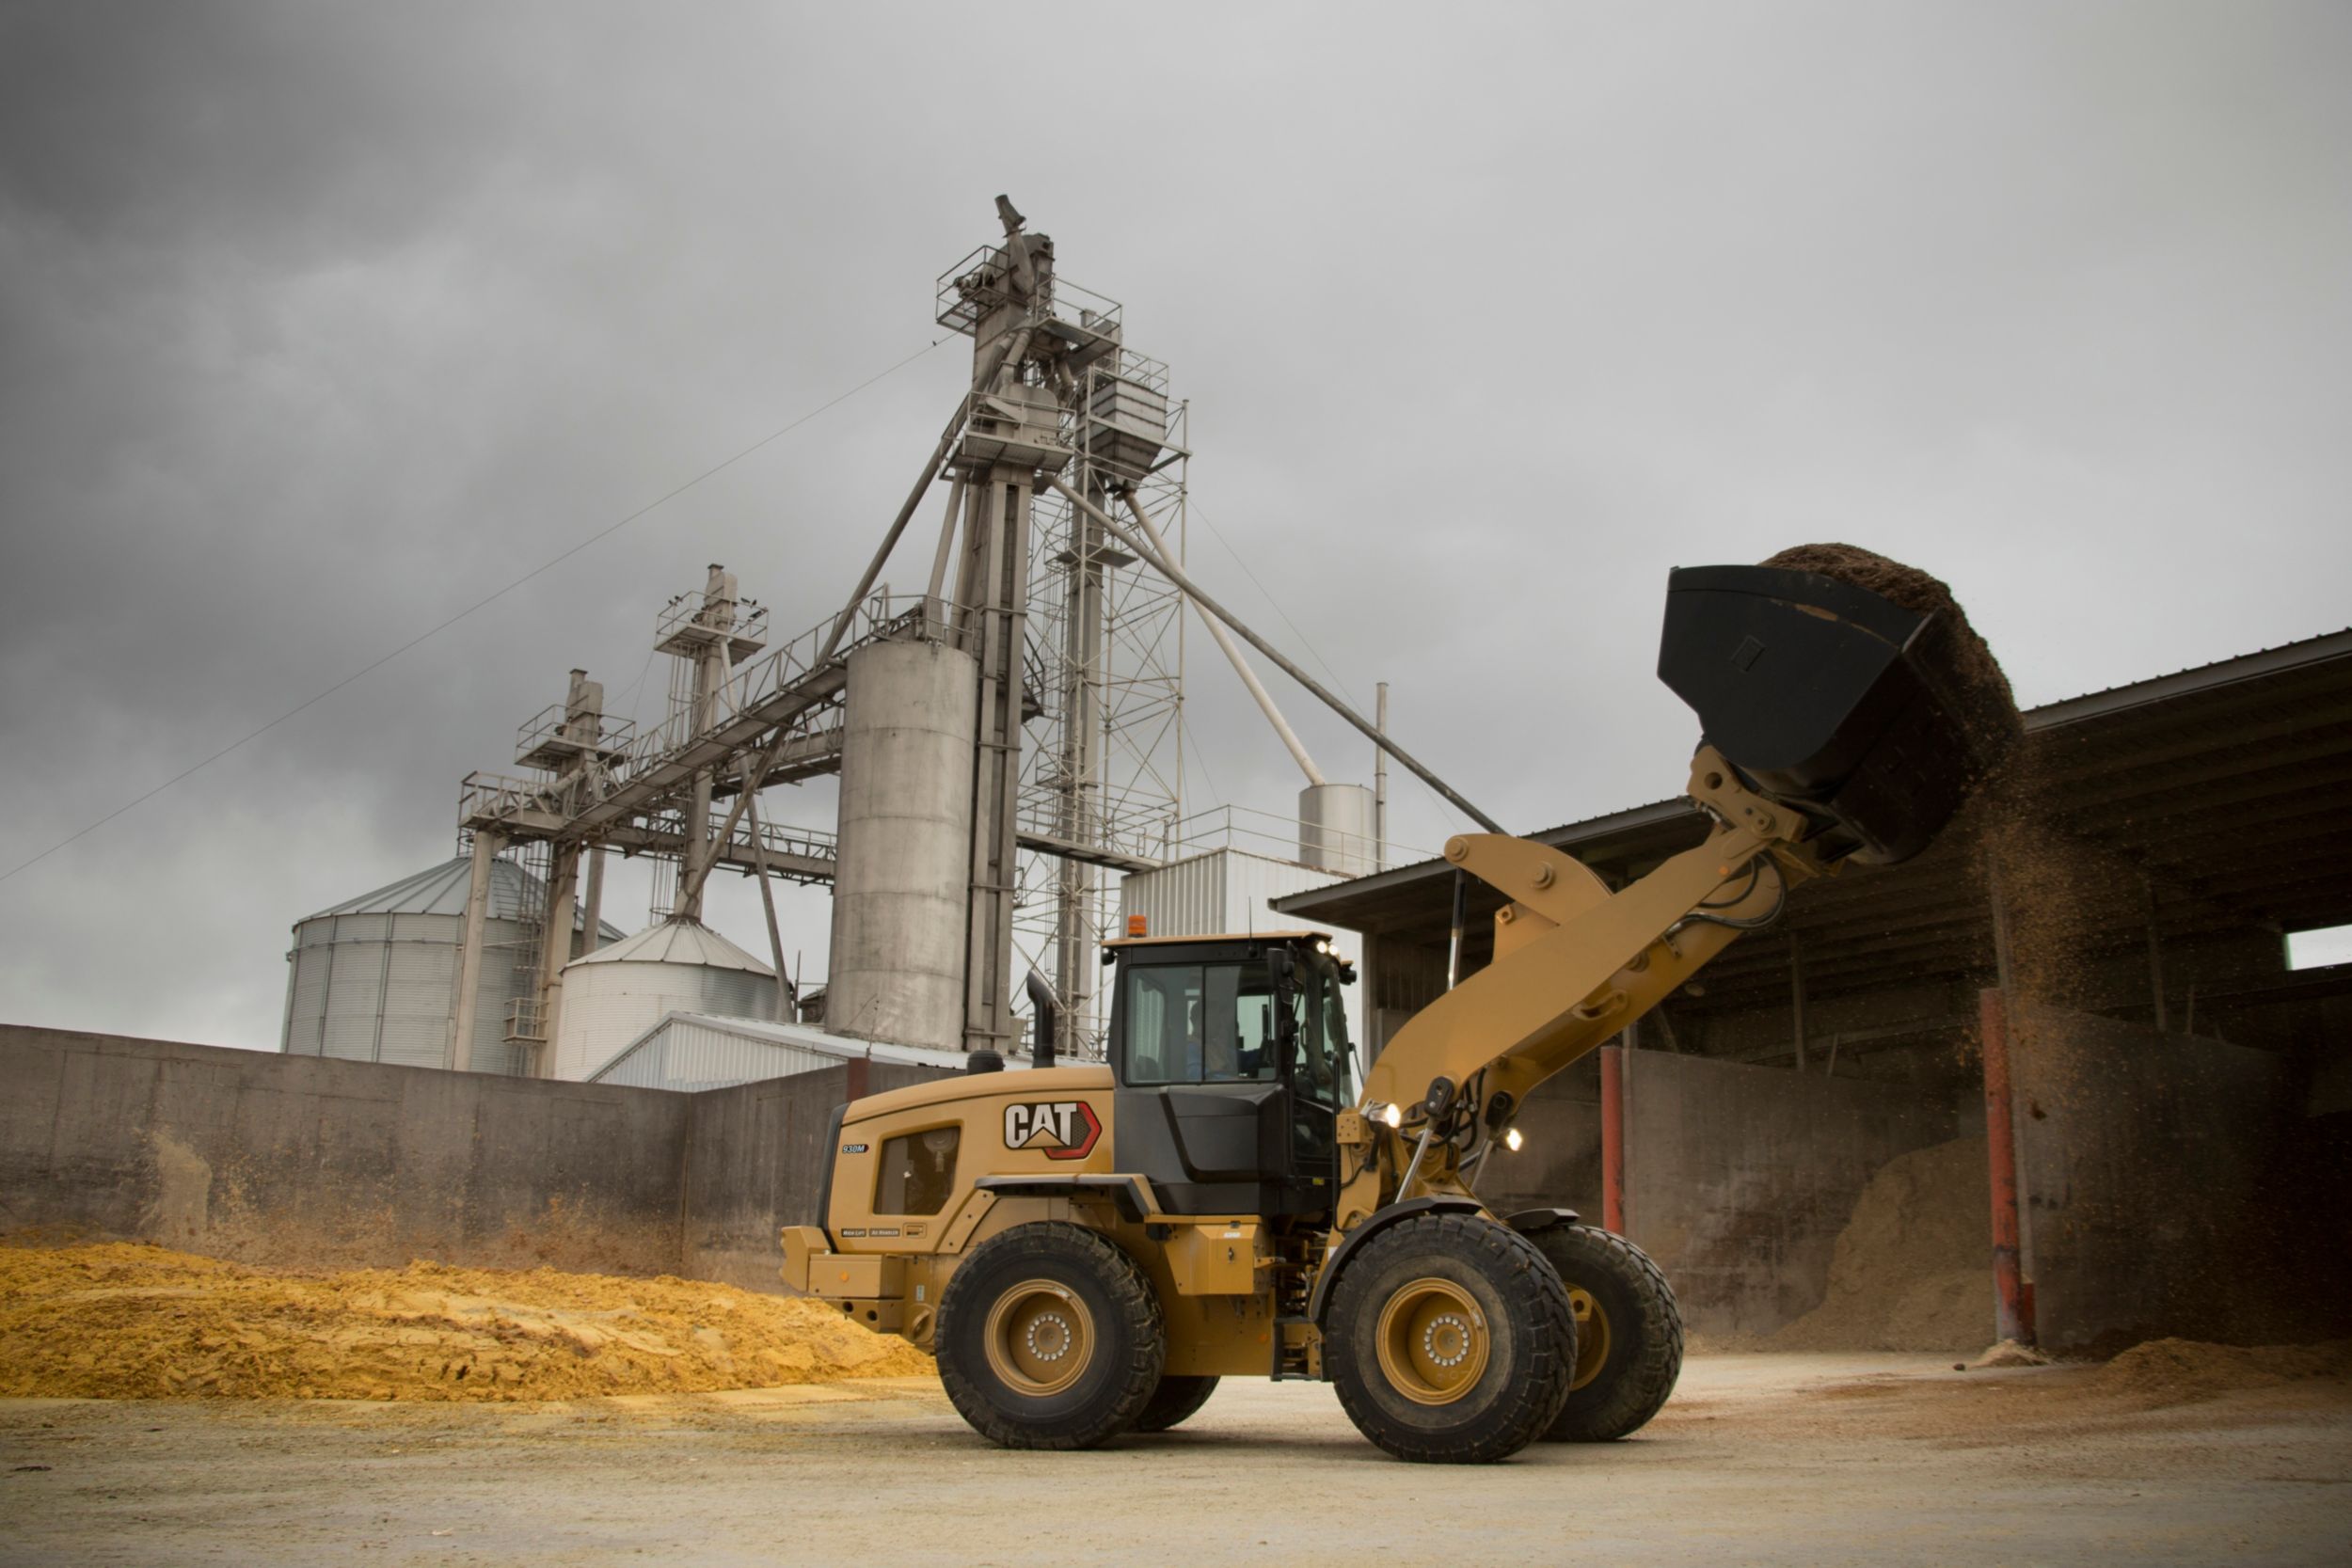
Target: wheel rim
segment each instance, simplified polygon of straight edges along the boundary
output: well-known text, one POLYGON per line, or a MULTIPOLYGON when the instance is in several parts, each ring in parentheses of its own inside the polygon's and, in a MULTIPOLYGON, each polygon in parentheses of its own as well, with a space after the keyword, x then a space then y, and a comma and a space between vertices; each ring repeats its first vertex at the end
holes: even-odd
POLYGON ((1576 1338, 1577 1355, 1570 1391, 1584 1387, 1597 1376, 1609 1356, 1612 1335, 1608 1316, 1590 1292, 1579 1287, 1569 1286, 1567 1291, 1576 1338))
POLYGON ((1490 1355, 1490 1333, 1482 1310, 1465 1288, 1451 1280, 1432 1276, 1417 1279, 1398 1289, 1383 1308, 1376 1330, 1378 1362, 1389 1384, 1409 1400, 1424 1405, 1444 1405, 1459 1400, 1478 1383, 1490 1355))
POLYGON ((1040 1278, 1025 1281, 1003 1291, 991 1308, 983 1334, 990 1371, 1015 1392, 1034 1397, 1058 1393, 1076 1382, 1092 1360, 1095 1334, 1091 1316, 1073 1291, 1057 1281, 1040 1278))

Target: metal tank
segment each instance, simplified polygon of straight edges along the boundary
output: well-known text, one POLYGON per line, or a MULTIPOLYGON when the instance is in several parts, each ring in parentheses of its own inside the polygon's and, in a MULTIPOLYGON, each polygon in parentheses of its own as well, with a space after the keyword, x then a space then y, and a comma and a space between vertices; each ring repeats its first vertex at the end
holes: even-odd
POLYGON ((573 959, 563 971, 564 1003, 558 1023, 551 1077, 576 1082, 589 1078, 673 1011, 748 1019, 772 1017, 777 981, 772 969, 715 931, 691 919, 674 917, 573 959))
POLYGON ((1379 869, 1373 791, 1361 785, 1324 784, 1303 788, 1298 798, 1301 861, 1311 867, 1349 876, 1368 875, 1379 869))
POLYGON ((969 654, 929 641, 884 641, 858 650, 849 659, 826 1017, 833 1033, 931 1049, 960 1050, 963 1044, 966 916, 970 871, 978 668, 969 654))
MULTIPOLYGON (((438 1068, 451 1067, 450 1026, 471 862, 461 856, 307 917, 294 925, 281 1048, 285 1053, 438 1068)), ((526 969, 537 948, 535 927, 527 923, 546 903, 541 881, 521 866, 503 860, 493 862, 480 991, 472 1022, 472 1068, 516 1076, 532 1070, 531 1048, 505 1040, 509 1004, 532 992, 535 978, 526 969)), ((599 925, 607 940, 622 936, 616 927, 599 925)), ((574 946, 584 945, 576 923, 574 946)))

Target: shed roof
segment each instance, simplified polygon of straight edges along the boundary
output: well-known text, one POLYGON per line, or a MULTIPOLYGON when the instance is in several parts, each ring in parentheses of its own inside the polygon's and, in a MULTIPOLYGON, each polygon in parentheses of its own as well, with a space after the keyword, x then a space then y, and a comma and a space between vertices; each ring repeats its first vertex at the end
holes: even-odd
MULTIPOLYGON (((2109 853, 2147 877, 2168 932, 2254 927, 2289 931, 2352 923, 2352 816, 2342 809, 2352 782, 2352 630, 2344 630, 2045 705, 2025 715, 2029 762, 2057 805, 2045 826, 2079 845, 2109 853)), ((1979 973, 1990 956, 1990 914, 1972 863, 1973 835, 1957 830, 1903 866, 1866 871, 1804 890, 1782 927, 1803 937, 1808 991, 1867 987, 1896 962, 1911 976, 1979 973)), ((1452 865, 1434 860, 1272 900, 1283 913, 1438 945, 1449 940, 1452 865)), ((1613 882, 1635 877, 1706 836, 1706 818, 1685 799, 1635 806, 1528 836, 1571 853, 1613 882)), ((1709 999, 1769 995, 1786 985, 1786 938, 1740 943, 1708 969, 1709 999)), ((1501 895, 1474 879, 1470 887, 1469 958, 1482 961, 1501 895)))

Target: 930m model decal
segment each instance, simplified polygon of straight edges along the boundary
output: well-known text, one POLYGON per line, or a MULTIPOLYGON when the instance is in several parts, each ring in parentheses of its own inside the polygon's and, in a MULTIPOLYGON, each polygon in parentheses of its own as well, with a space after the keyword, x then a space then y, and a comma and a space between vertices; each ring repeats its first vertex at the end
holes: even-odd
POLYGON ((1009 1103, 1004 1112, 1004 1138, 1007 1148, 1041 1150, 1053 1160, 1079 1160, 1089 1154, 1098 1143, 1102 1130, 1100 1120, 1088 1103, 1082 1101, 1009 1103))

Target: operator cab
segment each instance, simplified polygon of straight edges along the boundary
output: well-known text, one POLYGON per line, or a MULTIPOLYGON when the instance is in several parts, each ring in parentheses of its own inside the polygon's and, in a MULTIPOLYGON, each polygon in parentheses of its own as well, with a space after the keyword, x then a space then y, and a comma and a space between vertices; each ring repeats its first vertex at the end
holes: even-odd
POLYGON ((1115 1085, 1113 1130, 1115 1168, 1147 1176, 1168 1213, 1280 1215, 1326 1211, 1334 1196, 1336 1113, 1352 1103, 1354 1066, 1341 989, 1355 977, 1322 932, 1295 931, 1247 937, 1205 936, 1129 939, 1106 943, 1104 960, 1117 966, 1108 1046, 1115 1085))

